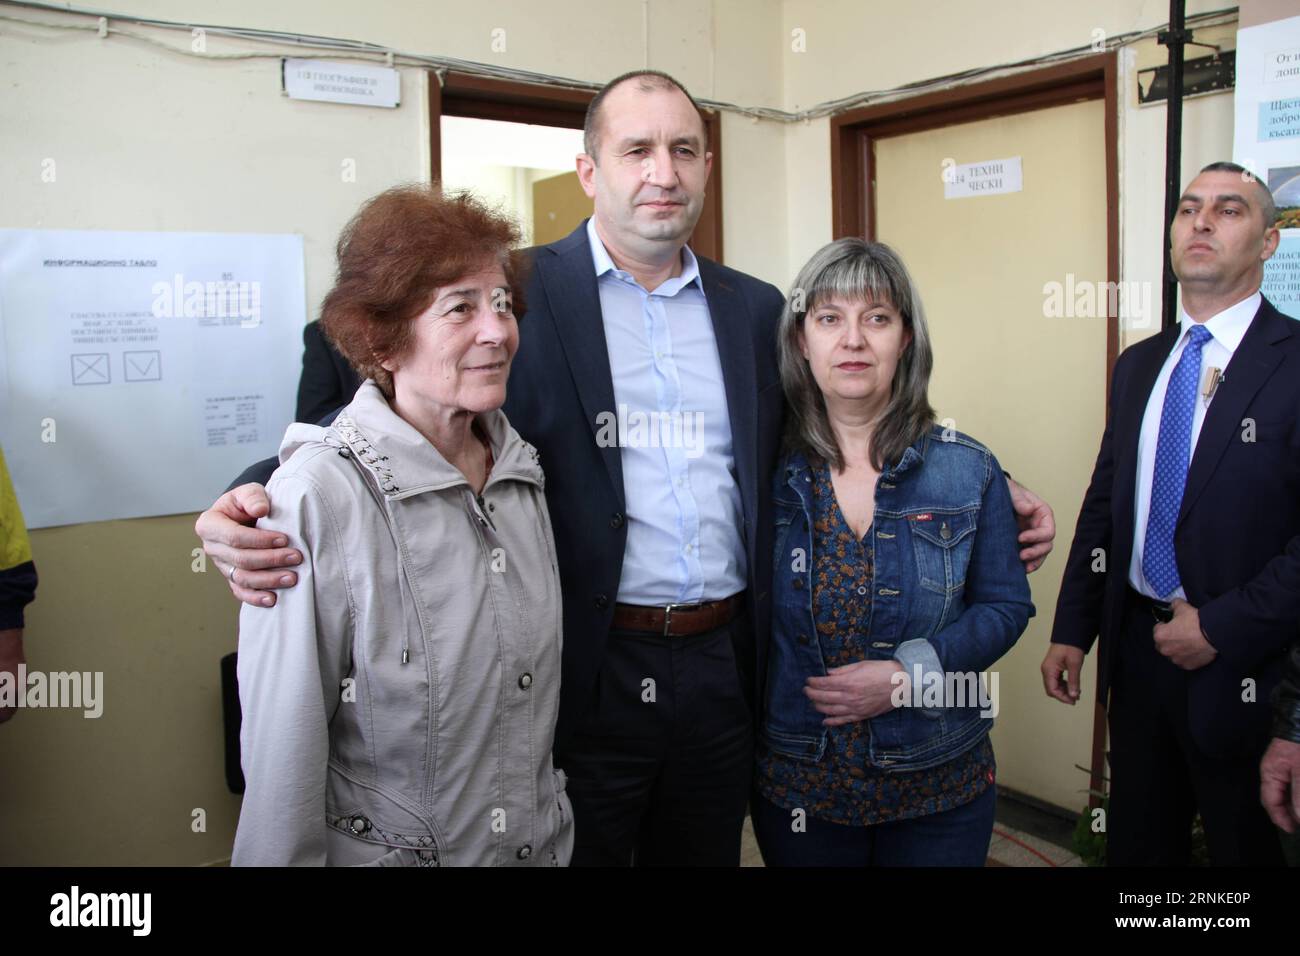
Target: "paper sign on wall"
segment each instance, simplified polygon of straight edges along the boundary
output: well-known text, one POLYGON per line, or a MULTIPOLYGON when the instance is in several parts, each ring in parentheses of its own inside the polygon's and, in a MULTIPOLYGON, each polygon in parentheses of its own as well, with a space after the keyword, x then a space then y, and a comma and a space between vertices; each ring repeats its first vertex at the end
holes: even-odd
POLYGON ((29 527, 201 511, 249 463, 273 455, 294 412, 293 400, 301 363, 305 300, 302 236, 0 229, 0 439, 29 527))
POLYGON ((1018 156, 1009 158, 962 164, 946 160, 944 164, 943 173, 945 199, 965 198, 1023 191, 1022 158, 1018 156))
POLYGON ((282 62, 282 78, 284 91, 290 98, 392 108, 400 104, 400 76, 396 69, 360 63, 333 62, 320 60, 285 58, 282 62))
POLYGON ((1271 190, 1278 215, 1276 223, 1281 231, 1281 243, 1276 253, 1265 265, 1262 292, 1281 312, 1300 319, 1300 15, 1260 21, 1260 13, 1274 8, 1243 3, 1243 22, 1253 23, 1237 32, 1237 75, 1235 95, 1234 161, 1255 173, 1271 190))

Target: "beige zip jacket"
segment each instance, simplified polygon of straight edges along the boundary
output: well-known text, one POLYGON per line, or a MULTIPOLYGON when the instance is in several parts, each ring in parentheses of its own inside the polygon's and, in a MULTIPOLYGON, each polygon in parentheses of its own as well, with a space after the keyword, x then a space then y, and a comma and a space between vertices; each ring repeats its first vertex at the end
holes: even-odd
POLYGON ((551 751, 559 697, 562 613, 555 550, 536 451, 519 437, 499 410, 479 416, 496 460, 481 497, 420 433, 393 412, 376 384, 367 380, 331 427, 292 424, 280 449, 280 465, 268 485, 272 511, 257 526, 282 532, 304 553, 297 586, 280 592, 276 607, 241 609, 238 668, 246 790, 233 853, 234 865, 568 865, 573 843, 573 823, 562 771, 552 769, 551 751))

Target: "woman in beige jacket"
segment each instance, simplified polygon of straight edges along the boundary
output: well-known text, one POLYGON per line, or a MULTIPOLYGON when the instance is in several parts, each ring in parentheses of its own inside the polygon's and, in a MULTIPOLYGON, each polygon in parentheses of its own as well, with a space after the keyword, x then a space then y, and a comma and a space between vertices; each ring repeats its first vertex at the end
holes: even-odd
POLYGON ((243 762, 247 784, 233 855, 235 865, 566 865, 573 843, 573 824, 562 772, 552 768, 551 751, 559 694, 561 631, 559 582, 538 457, 499 411, 518 338, 519 280, 511 250, 518 236, 510 223, 466 196, 446 198, 427 187, 398 187, 368 202, 339 241, 339 276, 321 311, 324 330, 367 380, 330 427, 292 425, 270 486, 273 510, 258 526, 284 532, 304 553, 299 585, 281 595, 274 608, 242 608, 239 659, 243 762))

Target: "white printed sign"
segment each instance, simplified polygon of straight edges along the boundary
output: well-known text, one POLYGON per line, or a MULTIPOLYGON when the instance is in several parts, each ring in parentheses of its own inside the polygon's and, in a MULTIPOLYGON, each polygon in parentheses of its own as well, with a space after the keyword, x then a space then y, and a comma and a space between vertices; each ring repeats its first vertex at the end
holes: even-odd
POLYGON ((249 463, 275 454, 293 414, 306 310, 302 236, 0 229, 0 440, 28 526, 37 527, 200 511, 249 463))
POLYGON ((1265 59, 1265 83, 1273 83, 1300 79, 1300 48, 1285 50, 1280 50, 1267 55, 1265 59))
POLYGON ((283 87, 289 98, 391 108, 397 107, 400 102, 400 74, 396 69, 369 64, 286 58, 282 62, 283 87))
POLYGON ((1278 309, 1294 318, 1300 318, 1300 16, 1288 16, 1237 30, 1237 74, 1235 94, 1234 160, 1257 176, 1273 194, 1282 240, 1277 253, 1265 264, 1262 291, 1278 309))
POLYGON ((1023 190, 1022 157, 1017 157, 962 164, 946 161, 943 170, 945 199, 965 198, 1019 192, 1023 190))

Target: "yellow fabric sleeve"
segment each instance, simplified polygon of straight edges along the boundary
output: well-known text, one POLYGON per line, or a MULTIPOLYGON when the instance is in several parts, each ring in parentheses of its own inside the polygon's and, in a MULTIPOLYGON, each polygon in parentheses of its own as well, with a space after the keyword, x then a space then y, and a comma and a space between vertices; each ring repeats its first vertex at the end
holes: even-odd
POLYGON ((0 570, 5 570, 32 560, 30 542, 16 496, 9 476, 2 449, 0 449, 0 570))

